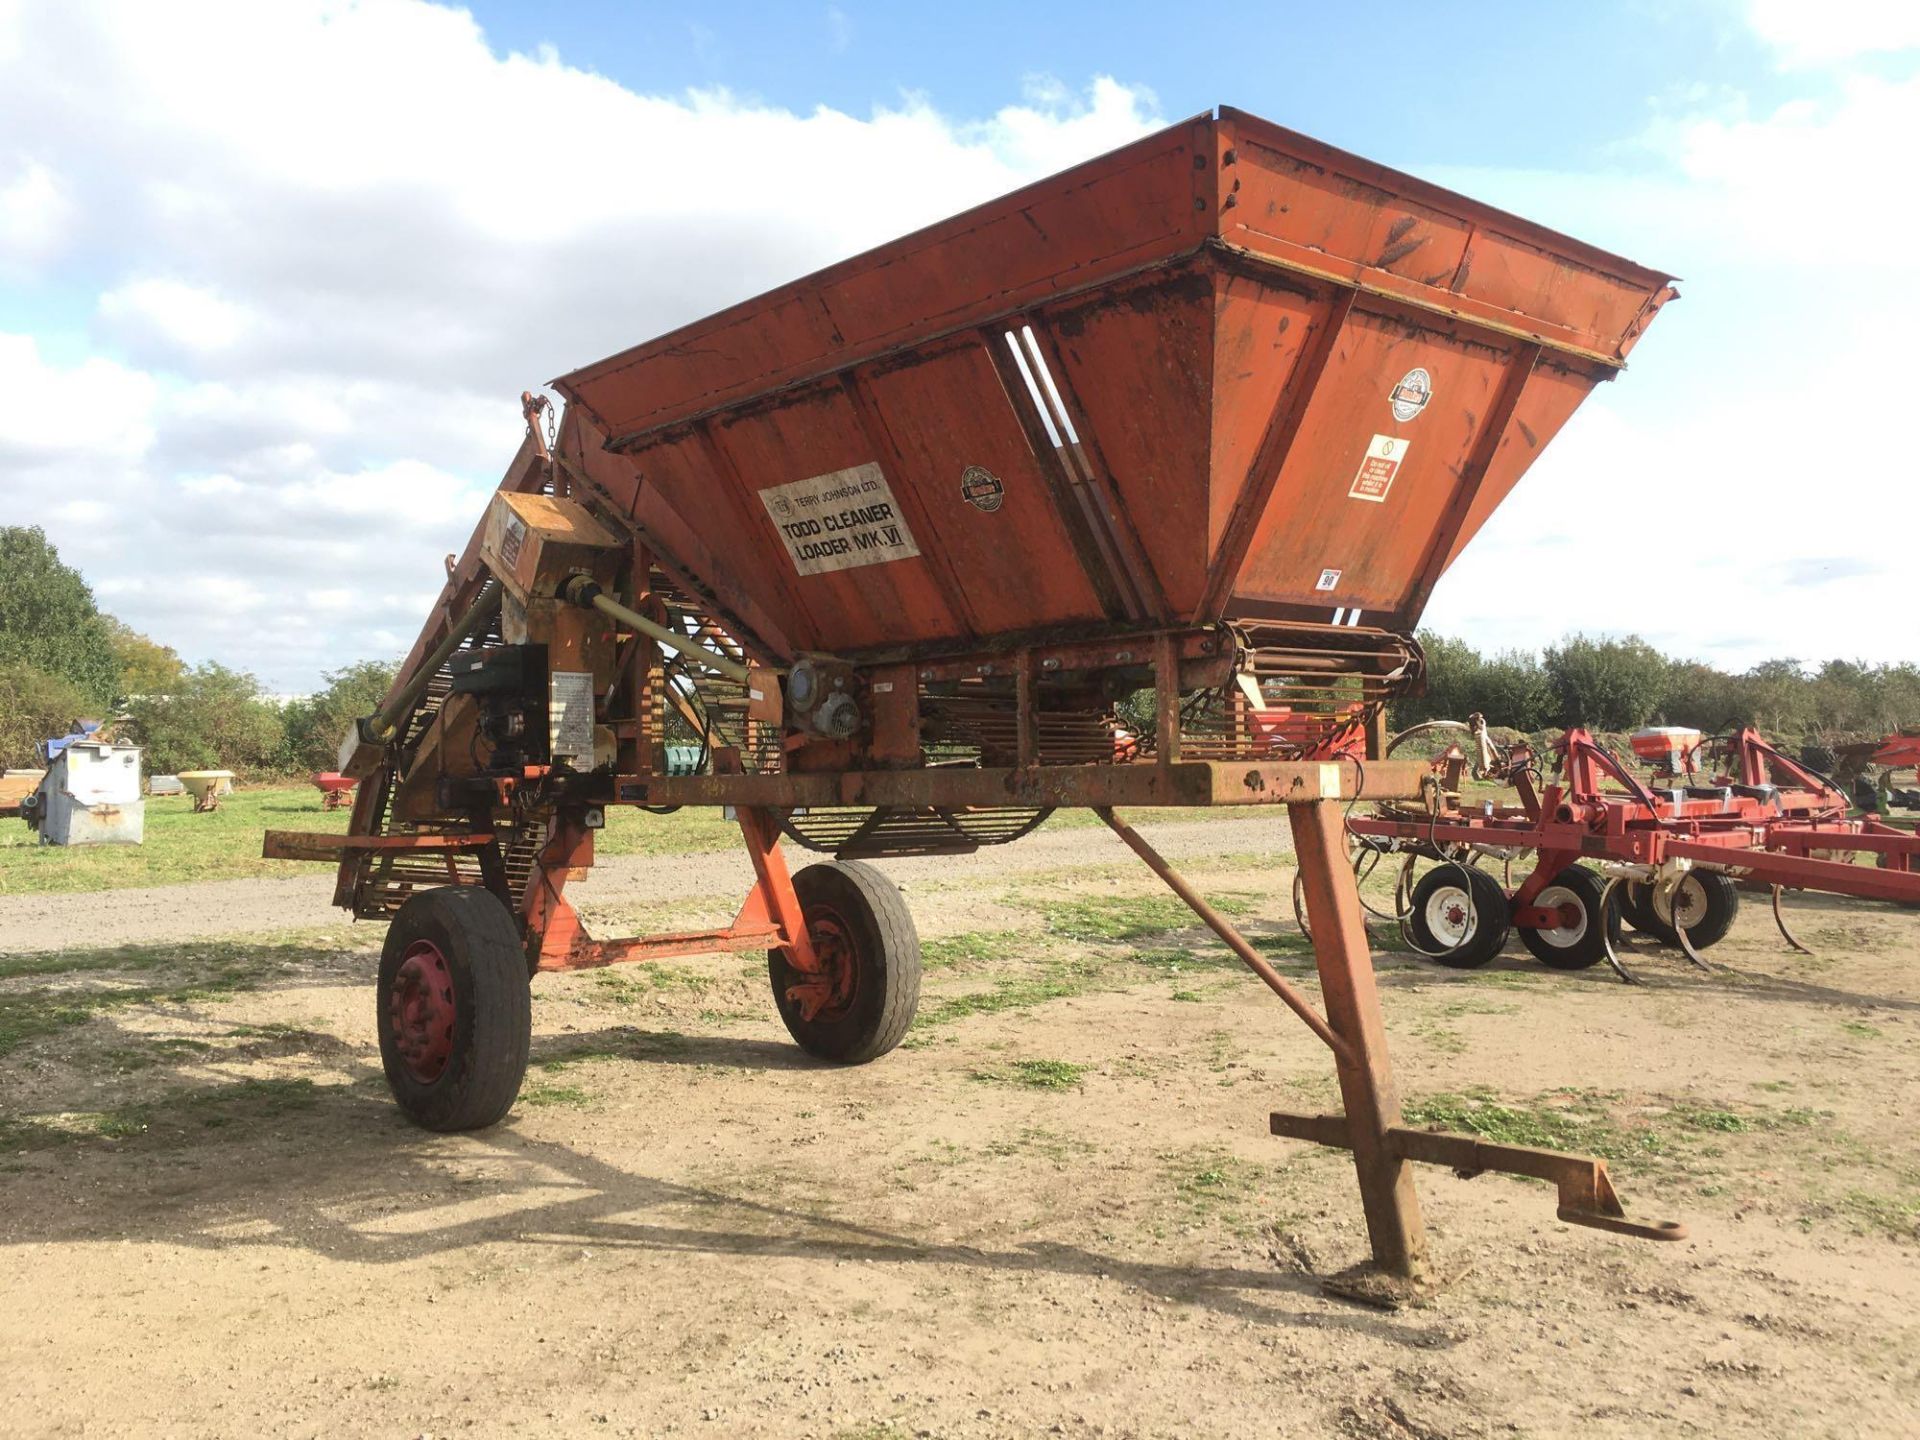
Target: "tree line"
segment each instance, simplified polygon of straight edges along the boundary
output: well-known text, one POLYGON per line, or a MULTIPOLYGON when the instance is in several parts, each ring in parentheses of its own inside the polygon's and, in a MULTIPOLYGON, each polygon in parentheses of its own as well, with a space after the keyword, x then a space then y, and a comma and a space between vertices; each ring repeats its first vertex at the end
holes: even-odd
POLYGON ((227 768, 253 779, 334 769, 338 744, 353 718, 371 712, 392 682, 395 664, 368 660, 325 674, 325 687, 314 695, 279 704, 267 695, 255 675, 212 662, 189 665, 175 651, 102 612, 82 575, 64 563, 39 527, 0 527, 0 766, 36 766, 35 745, 49 737, 67 734, 77 720, 124 718, 120 733, 146 747, 145 766, 150 775, 209 768, 227 768))
POLYGON ((1638 637, 1602 638, 1574 635, 1540 652, 1512 650, 1483 654, 1463 640, 1422 633, 1428 666, 1426 694, 1395 701, 1390 714, 1395 729, 1434 718, 1462 719, 1477 711, 1491 723, 1531 733, 1579 724, 1600 731, 1626 731, 1650 724, 1687 726, 1718 734, 1733 725, 1752 724, 1777 745, 1827 747, 1880 737, 1920 722, 1920 667, 1910 663, 1876 665, 1836 659, 1814 664, 1780 657, 1735 673, 1694 660, 1667 656, 1638 637))

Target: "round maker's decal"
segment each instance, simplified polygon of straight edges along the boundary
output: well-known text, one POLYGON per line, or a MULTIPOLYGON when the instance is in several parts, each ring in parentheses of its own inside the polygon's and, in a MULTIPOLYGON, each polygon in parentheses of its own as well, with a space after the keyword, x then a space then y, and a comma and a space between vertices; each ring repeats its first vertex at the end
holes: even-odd
POLYGON ((984 513, 993 513, 1001 508, 1004 498, 1004 485, 1000 478, 984 467, 973 465, 965 468, 961 478, 961 492, 964 499, 984 513))
POLYGON ((1433 393, 1431 376, 1423 366, 1410 369, 1393 388, 1389 396, 1392 414, 1396 421, 1403 423, 1413 420, 1421 413, 1430 401, 1433 393))

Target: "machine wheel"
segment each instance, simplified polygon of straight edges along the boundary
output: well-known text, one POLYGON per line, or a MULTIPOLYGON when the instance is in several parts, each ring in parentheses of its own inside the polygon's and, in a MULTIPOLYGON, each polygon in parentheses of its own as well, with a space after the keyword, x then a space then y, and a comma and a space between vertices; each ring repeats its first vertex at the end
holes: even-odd
POLYGON ((531 1027, 530 989, 526 957, 514 918, 494 895, 479 887, 449 886, 419 892, 406 901, 389 927, 379 968, 377 1018, 383 1067, 395 1101, 411 1120, 427 1129, 446 1132, 480 1129, 500 1121, 514 1104, 527 1067, 531 1027))
POLYGON ((1571 908, 1578 912, 1577 922, 1546 929, 1520 927, 1521 941, 1538 960, 1552 968, 1571 971, 1588 968, 1605 958, 1608 937, 1617 944, 1621 931, 1621 913, 1618 904, 1608 904, 1604 922, 1609 929, 1604 937, 1597 919, 1607 884, 1597 872, 1575 865, 1562 870, 1534 901, 1537 906, 1571 908))
POLYGON ((1510 931, 1509 904, 1498 882, 1486 872, 1454 862, 1434 867, 1413 886, 1407 919, 1416 947, 1428 958, 1452 968, 1474 968, 1488 963, 1503 947, 1510 931))
POLYGON ((1718 873, 1693 871, 1683 876, 1670 898, 1664 904, 1651 884, 1631 887, 1640 892, 1648 923, 1634 922, 1636 928, 1675 948, 1680 944, 1673 919, 1676 908, 1686 929, 1688 940, 1697 951, 1703 951, 1726 936, 1739 910, 1739 893, 1732 879, 1718 873))
POLYGON ((777 1010, 791 1035, 803 1050, 821 1059, 850 1064, 866 1063, 892 1050, 904 1036, 916 1010, 921 982, 921 953, 917 931, 899 888, 870 866, 856 861, 812 864, 792 877, 815 951, 825 966, 816 988, 777 948, 768 952, 769 972, 777 1010))
POLYGON ((1652 885, 1646 881, 1625 880, 1617 893, 1623 920, 1638 932, 1650 934, 1658 938, 1660 923, 1654 914, 1651 903, 1652 885))

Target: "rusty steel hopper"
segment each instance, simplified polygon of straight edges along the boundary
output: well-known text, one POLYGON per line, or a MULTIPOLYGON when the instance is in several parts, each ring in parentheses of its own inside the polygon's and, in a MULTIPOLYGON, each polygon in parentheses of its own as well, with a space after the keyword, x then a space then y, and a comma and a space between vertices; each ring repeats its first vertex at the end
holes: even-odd
POLYGON ((1222 108, 560 379, 572 416, 562 450, 779 659, 810 650, 857 657, 907 645, 969 647, 1065 627, 1150 628, 1251 618, 1413 630, 1434 583, 1597 382, 1611 377, 1672 290, 1664 275, 1233 110, 1222 108))
POLYGON ((405 1113, 433 1130, 492 1125, 513 1105, 529 1054, 528 975, 719 951, 763 950, 780 1019, 807 1053, 842 1064, 872 1061, 901 1041, 917 1005, 922 958, 905 898, 868 860, 966 851, 1018 840, 1060 807, 1090 807, 1330 1049, 1344 1113, 1269 1116, 1272 1132, 1352 1148, 1378 1279, 1411 1294, 1430 1280, 1410 1161, 1522 1173, 1557 1184, 1560 1219, 1647 1238, 1677 1239, 1680 1227, 1628 1220, 1601 1161, 1413 1130, 1400 1123, 1344 819, 1353 801, 1432 795, 1427 767, 1384 754, 1384 706, 1420 673, 1410 634, 1434 582, 1595 383, 1611 375, 1671 290, 1662 276, 1232 111, 1200 118, 557 381, 569 402, 549 444, 544 398, 523 396, 529 431, 387 697, 347 740, 340 771, 359 780, 348 835, 268 832, 265 855, 338 861, 337 903, 390 921, 378 983, 383 1068, 405 1113), (756 879, 729 925, 620 938, 593 936, 565 891, 588 868, 608 807, 732 806, 756 879), (1159 805, 1284 808, 1322 991, 1317 1005, 1178 875, 1118 810, 1159 805), (833 857, 790 873, 789 844, 833 857))

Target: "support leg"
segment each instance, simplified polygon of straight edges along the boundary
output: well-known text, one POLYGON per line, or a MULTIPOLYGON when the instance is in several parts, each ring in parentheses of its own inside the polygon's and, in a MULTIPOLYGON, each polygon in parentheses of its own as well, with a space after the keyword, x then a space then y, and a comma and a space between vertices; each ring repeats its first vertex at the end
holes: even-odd
POLYGON ((1371 958, 1356 883, 1345 859, 1340 805, 1324 801, 1290 806, 1289 815, 1312 928, 1311 932, 1327 1020, 1345 1045, 1336 1065, 1374 1262, 1387 1287, 1351 1287, 1360 1298, 1390 1302, 1411 1297, 1430 1283, 1424 1225, 1409 1162, 1395 1154, 1388 1132, 1401 1123, 1400 1103, 1393 1083, 1371 958))

